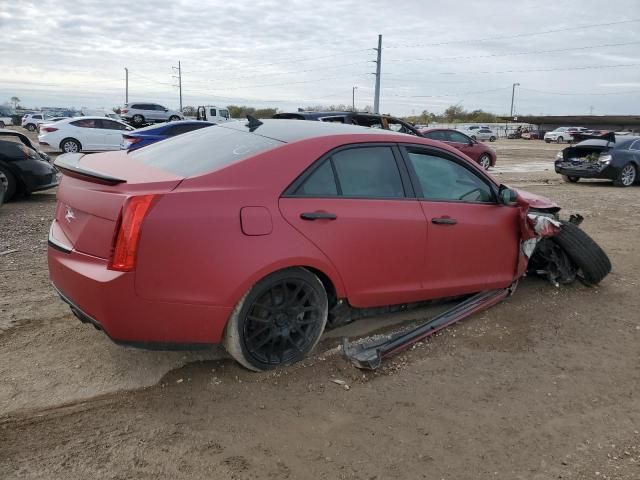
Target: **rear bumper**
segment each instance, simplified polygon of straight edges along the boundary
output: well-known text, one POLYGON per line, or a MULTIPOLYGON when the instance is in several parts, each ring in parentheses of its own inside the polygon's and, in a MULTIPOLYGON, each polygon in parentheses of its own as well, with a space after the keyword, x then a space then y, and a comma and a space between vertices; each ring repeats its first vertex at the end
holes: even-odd
POLYGON ((614 179, 616 178, 616 170, 609 165, 604 165, 596 163, 591 163, 587 162, 577 165, 572 165, 566 162, 555 163, 555 171, 559 174, 572 177, 587 178, 614 179))
MULTIPOLYGON (((93 324, 116 343, 146 348, 165 349, 206 347, 221 341, 225 325, 233 308, 145 300, 135 294, 134 273, 117 272, 108 270, 106 260, 64 248, 66 240, 50 237, 48 252, 49 274, 54 287, 73 312, 81 321, 93 324)), ((50 236, 57 230, 52 228, 50 236)))

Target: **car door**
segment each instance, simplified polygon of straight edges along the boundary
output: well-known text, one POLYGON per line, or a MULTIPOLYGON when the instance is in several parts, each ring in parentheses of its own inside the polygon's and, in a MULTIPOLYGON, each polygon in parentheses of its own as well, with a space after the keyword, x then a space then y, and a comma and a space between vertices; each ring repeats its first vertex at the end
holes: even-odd
POLYGON ((80 142, 82 146, 82 150, 89 151, 97 151, 103 149, 104 141, 102 130, 98 128, 99 120, 91 118, 84 118, 74 121, 69 124, 73 130, 64 136, 74 138, 80 142))
POLYGON ((285 219, 323 252, 339 272, 346 288, 351 304, 357 307, 369 307, 417 301, 422 298, 421 278, 425 251, 426 225, 421 208, 413 193, 406 168, 399 158, 399 152, 395 146, 378 144, 343 147, 320 159, 291 186, 280 200, 280 209, 285 219))
POLYGON ((465 154, 471 158, 477 161, 479 154, 478 144, 474 140, 468 136, 458 131, 451 130, 449 131, 445 131, 446 139, 447 137, 446 143, 452 146, 465 154))
POLYGON ((122 134, 128 130, 127 126, 119 122, 108 119, 104 119, 98 120, 102 143, 101 150, 119 150, 122 142, 122 134))
POLYGON ((409 171, 427 223, 427 236, 423 283, 426 295, 433 298, 505 287, 512 283, 516 270, 519 248, 519 209, 498 203, 495 186, 480 172, 466 161, 446 152, 429 148, 414 146, 404 146, 402 150, 409 171))

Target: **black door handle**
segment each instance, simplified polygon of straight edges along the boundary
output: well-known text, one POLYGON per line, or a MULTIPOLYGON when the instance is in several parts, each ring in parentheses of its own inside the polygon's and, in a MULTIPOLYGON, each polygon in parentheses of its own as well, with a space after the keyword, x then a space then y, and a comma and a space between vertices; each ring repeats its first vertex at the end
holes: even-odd
POLYGON ((332 213, 326 212, 306 212, 300 214, 300 218, 304 220, 310 220, 308 221, 319 220, 333 220, 337 219, 337 215, 332 213))
POLYGON ((457 224, 457 220, 452 218, 446 217, 442 217, 438 218, 434 218, 430 221, 434 224, 443 225, 453 225, 457 224))

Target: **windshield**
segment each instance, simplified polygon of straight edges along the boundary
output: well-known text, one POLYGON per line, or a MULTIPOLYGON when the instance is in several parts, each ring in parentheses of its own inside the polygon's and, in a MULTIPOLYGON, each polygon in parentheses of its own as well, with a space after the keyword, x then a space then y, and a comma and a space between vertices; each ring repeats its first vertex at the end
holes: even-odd
POLYGON ((134 159, 151 166, 185 177, 200 175, 264 152, 283 144, 282 142, 250 133, 220 126, 215 126, 179 135, 165 141, 156 143, 128 153, 134 159))

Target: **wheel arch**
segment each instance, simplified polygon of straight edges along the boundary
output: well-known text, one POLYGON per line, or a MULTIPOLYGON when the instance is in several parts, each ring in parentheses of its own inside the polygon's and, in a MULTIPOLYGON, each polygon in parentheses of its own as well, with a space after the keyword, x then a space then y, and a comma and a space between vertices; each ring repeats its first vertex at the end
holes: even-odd
POLYGON ((297 259, 290 259, 267 265, 257 271, 237 287, 234 291, 230 300, 229 304, 235 306, 256 283, 268 276, 277 272, 291 268, 304 268, 317 276, 322 283, 327 293, 330 306, 332 301, 342 298, 347 298, 347 293, 341 278, 336 270, 330 265, 312 258, 301 258, 297 259))
MULTIPOLYGON (((0 166, 11 174, 14 178, 16 182, 16 188, 15 195, 19 194, 28 193, 27 185, 23 177, 23 174, 21 170, 13 165, 12 166, 12 162, 7 162, 0 160, 0 166)), ((9 200, 5 195, 5 203, 9 200)))

